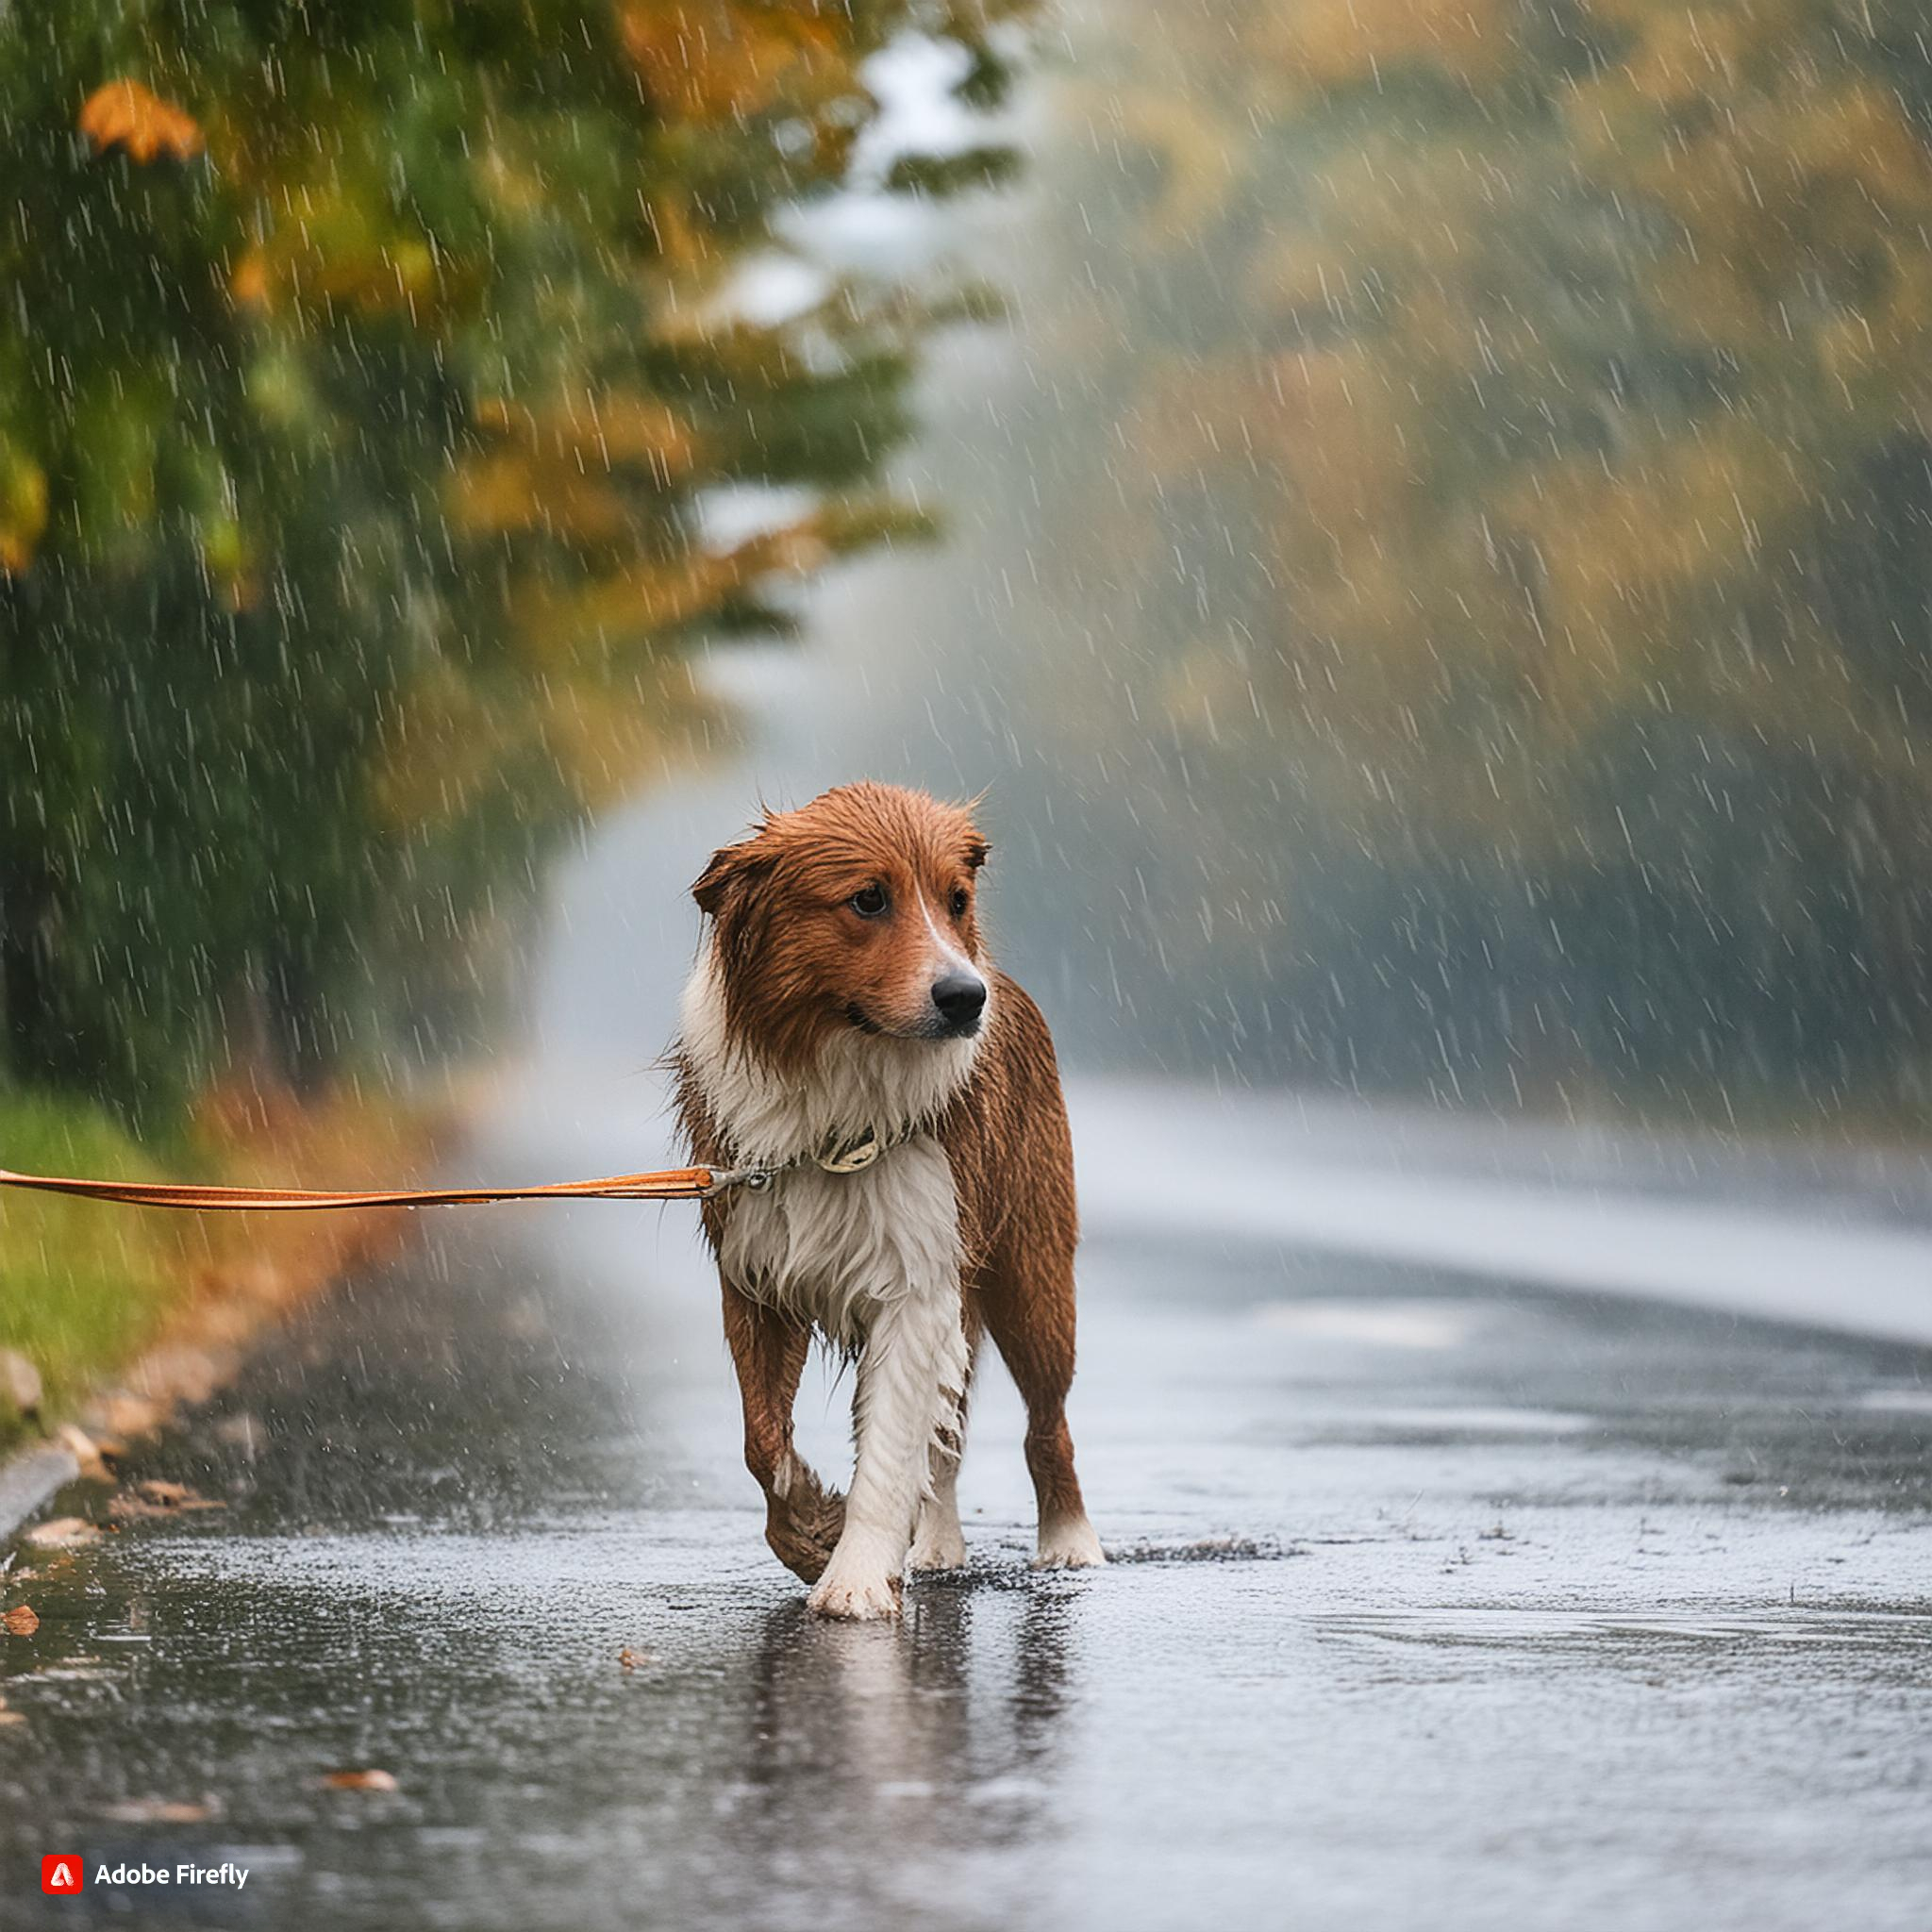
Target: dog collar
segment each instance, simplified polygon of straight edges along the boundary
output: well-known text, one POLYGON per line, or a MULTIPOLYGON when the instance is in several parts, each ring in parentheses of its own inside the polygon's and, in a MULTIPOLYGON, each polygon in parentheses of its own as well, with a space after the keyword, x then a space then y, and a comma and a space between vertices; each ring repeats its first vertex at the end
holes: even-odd
POLYGON ((894 1137, 882 1136, 875 1127, 869 1126, 854 1137, 829 1136, 817 1152, 797 1155, 780 1163, 751 1165, 716 1174, 708 1195, 714 1196, 737 1186, 756 1193, 767 1191, 782 1174, 810 1164, 828 1174, 841 1175, 858 1173, 870 1168, 889 1151, 909 1140, 918 1129, 916 1125, 894 1137))
POLYGON ((887 1149, 874 1128, 868 1127, 856 1139, 842 1142, 834 1138, 818 1153, 812 1157, 815 1164, 828 1174, 849 1174, 862 1171, 874 1163, 887 1149))

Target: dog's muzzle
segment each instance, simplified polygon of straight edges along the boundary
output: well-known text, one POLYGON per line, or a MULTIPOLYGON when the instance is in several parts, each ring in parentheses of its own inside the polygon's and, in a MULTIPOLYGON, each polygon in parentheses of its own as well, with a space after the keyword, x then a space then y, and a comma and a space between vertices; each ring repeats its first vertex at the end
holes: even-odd
POLYGON ((987 1001, 988 990, 986 983, 976 973, 954 970, 942 974, 931 987, 931 1001, 939 1018, 943 1037, 970 1037, 977 1031, 987 1001))

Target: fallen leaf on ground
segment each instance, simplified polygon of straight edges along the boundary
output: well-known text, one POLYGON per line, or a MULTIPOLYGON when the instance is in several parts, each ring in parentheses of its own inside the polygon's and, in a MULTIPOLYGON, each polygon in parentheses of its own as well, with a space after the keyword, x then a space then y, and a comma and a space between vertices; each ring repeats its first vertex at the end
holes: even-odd
POLYGON ((129 1824, 193 1824, 207 1822, 217 1814, 219 1807, 210 1800, 196 1802, 142 1798, 119 1802, 105 1807, 101 1815, 111 1822, 129 1824))
POLYGON ((629 1672, 652 1661, 651 1655, 648 1651, 624 1646, 618 1654, 618 1661, 623 1671, 629 1672))
POLYGON ((397 1779, 386 1770, 372 1769, 340 1770, 326 1774, 322 1780, 325 1786, 333 1789, 388 1792, 398 1790, 397 1779))
POLYGON ((170 1515, 226 1507, 225 1502, 201 1496, 184 1484, 170 1480, 153 1478, 141 1481, 115 1496, 109 1503, 109 1512, 118 1518, 141 1518, 170 1515))
POLYGON ((23 1535, 23 1541, 33 1547, 46 1549, 67 1549, 83 1546, 100 1541, 103 1533, 95 1524, 80 1517, 68 1516, 51 1519, 29 1528, 23 1535))
POLYGON ((40 1620, 36 1612, 29 1606, 22 1604, 7 1611, 0 1621, 9 1634, 24 1637, 30 1636, 36 1632, 40 1624, 40 1620))

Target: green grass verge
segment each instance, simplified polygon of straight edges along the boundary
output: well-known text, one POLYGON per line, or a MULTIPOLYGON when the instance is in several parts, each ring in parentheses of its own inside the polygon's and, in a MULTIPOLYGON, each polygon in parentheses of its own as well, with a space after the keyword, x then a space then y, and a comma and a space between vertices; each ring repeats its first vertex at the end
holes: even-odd
MULTIPOLYGON (((58 1415, 101 1375, 140 1350, 185 1291, 192 1273, 182 1231, 157 1216, 103 1208, 97 1204, 0 1190, 0 1345, 17 1349, 38 1368, 44 1385, 44 1413, 58 1415)), ((19 1171, 147 1178, 165 1176, 109 1115, 76 1099, 0 1091, 0 1165, 19 1171)), ((0 1394, 0 1454, 12 1445, 24 1429, 21 1420, 0 1394)))

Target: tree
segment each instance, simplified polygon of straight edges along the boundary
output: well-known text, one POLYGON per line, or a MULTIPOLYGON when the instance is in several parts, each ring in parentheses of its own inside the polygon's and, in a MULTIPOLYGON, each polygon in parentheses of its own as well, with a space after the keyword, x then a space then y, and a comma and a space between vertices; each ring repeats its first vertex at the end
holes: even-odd
MULTIPOLYGON (((720 290, 775 209, 835 186, 871 108, 858 65, 910 16, 903 5, 475 0, 428 7, 375 0, 318 10, 292 0, 87 0, 0 17, 0 975, 12 1074, 76 1081, 127 1102, 168 1101, 251 1040, 298 1078, 326 1071, 353 1039, 400 1038, 454 1010, 560 830, 665 757, 697 706, 680 655, 702 628, 782 623, 765 587, 913 522, 874 491, 877 463, 906 428, 904 390, 923 314, 903 293, 841 287, 783 326, 736 320, 720 290), (817 502, 791 525, 722 550, 703 536, 702 492, 746 479, 811 482, 817 502)), ((920 19, 974 49, 974 86, 998 90, 986 8, 960 3, 920 19)))

